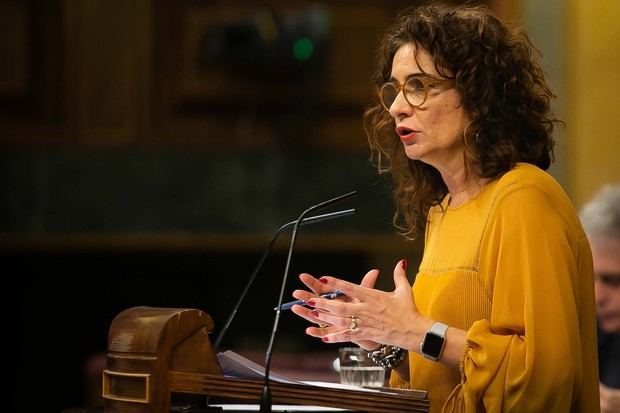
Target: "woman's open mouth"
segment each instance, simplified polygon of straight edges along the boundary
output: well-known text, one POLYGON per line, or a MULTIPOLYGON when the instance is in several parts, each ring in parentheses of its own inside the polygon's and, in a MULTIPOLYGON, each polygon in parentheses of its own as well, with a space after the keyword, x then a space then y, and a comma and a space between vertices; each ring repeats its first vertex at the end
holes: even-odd
POLYGON ((396 128, 396 132, 399 136, 402 142, 405 143, 410 142, 416 136, 417 132, 418 131, 408 128, 404 126, 399 126, 396 128))

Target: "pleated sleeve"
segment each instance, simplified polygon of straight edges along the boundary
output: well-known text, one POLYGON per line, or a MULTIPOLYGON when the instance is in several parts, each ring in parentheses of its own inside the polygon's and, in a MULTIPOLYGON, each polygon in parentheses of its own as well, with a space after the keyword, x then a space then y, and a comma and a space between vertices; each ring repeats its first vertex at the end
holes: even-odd
POLYGON ((496 199, 481 240, 479 260, 480 276, 492 300, 491 319, 476 321, 467 332, 466 343, 460 367, 462 377, 461 384, 451 393, 443 411, 473 412, 597 412, 598 408, 596 353, 591 256, 588 244, 570 203, 560 195, 533 185, 516 184, 508 186, 496 199))

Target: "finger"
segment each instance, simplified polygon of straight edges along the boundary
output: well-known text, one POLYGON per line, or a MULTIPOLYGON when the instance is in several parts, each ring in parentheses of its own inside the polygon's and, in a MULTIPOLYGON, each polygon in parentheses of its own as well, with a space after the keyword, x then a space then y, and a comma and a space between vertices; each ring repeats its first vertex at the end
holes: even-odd
POLYGON ((318 297, 316 294, 309 292, 305 290, 294 290, 292 294, 294 298, 302 300, 307 301, 312 298, 318 297))
POLYGON ((316 278, 312 275, 305 273, 299 274, 299 279, 313 292, 318 295, 320 295, 329 292, 330 290, 316 278))
POLYGON ((319 324, 318 328, 314 326, 306 328, 306 334, 310 335, 314 337, 321 337, 326 334, 330 332, 329 328, 331 327, 329 324, 313 316, 312 310, 306 308, 298 305, 296 305, 291 308, 292 312, 301 317, 313 323, 319 324))
POLYGON ((313 323, 324 323, 325 321, 320 320, 313 316, 313 310, 299 305, 294 305, 291 309, 292 312, 297 315, 313 323))
MULTIPOLYGON (((326 317, 320 317, 321 313, 315 310, 310 310, 306 308, 299 306, 295 306, 290 310, 294 313, 310 322, 318 324, 320 328, 325 328, 332 325, 331 321, 326 317)), ((339 324, 344 324, 337 319, 335 320, 339 322, 339 324)))
POLYGON ((403 259, 396 264, 393 275, 395 287, 395 291, 404 290, 408 292, 411 290, 411 285, 408 280, 406 274, 407 260, 403 259))
POLYGON ((314 337, 321 337, 324 335, 323 330, 323 329, 316 327, 307 327, 305 331, 307 335, 314 337))
POLYGON ((358 335, 359 330, 353 330, 348 329, 342 330, 334 333, 326 334, 321 337, 323 342, 335 343, 346 342, 353 342, 360 339, 359 333, 358 335))
POLYGON ((320 290, 322 286, 321 284, 316 278, 311 275, 306 273, 303 273, 298 276, 301 282, 306 285, 309 289, 316 293, 316 292, 320 290))
POLYGON ((374 288, 375 285, 379 275, 379 270, 375 269, 373 269, 368 272, 362 279, 360 286, 367 288, 374 288))
POLYGON ((323 288, 327 288, 326 291, 331 291, 338 290, 342 292, 351 297, 359 298, 365 294, 369 289, 350 282, 339 279, 334 277, 328 276, 323 276, 318 280, 323 286, 323 288))
POLYGON ((307 335, 314 337, 322 338, 322 337, 331 332, 336 331, 333 327, 329 326, 325 327, 319 327, 313 326, 312 327, 308 327, 305 331, 307 335))
POLYGON ((313 293, 303 290, 296 290, 292 293, 293 297, 306 301, 323 293, 327 291, 326 287, 321 283, 316 278, 311 275, 306 273, 299 274, 299 278, 313 293))
POLYGON ((310 316, 317 320, 316 322, 320 324, 328 324, 332 326, 342 329, 347 328, 350 321, 350 317, 344 317, 340 315, 337 315, 315 309, 310 312, 310 316))
POLYGON ((319 312, 320 313, 314 315, 323 319, 334 319, 341 325, 335 325, 323 328, 310 327, 306 329, 306 334, 316 337, 320 337, 325 342, 355 342, 364 341, 360 328, 362 323, 363 323, 361 319, 356 317, 355 318, 351 317, 341 318, 343 317, 334 318, 331 314, 319 312))
POLYGON ((342 317, 346 318, 355 313, 357 304, 343 301, 339 300, 333 300, 322 298, 314 298, 308 300, 307 304, 317 310, 323 313, 323 312, 330 313, 330 316, 338 317, 342 317))

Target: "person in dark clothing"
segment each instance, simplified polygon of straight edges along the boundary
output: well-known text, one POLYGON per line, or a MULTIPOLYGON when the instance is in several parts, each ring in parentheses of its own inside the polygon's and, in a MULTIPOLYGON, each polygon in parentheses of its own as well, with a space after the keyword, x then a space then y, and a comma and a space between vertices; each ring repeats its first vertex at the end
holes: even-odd
POLYGON ((620 184, 614 185, 605 185, 581 211, 580 216, 591 245, 595 277, 595 290, 598 325, 598 342, 601 409, 602 413, 613 412, 620 412, 620 184))

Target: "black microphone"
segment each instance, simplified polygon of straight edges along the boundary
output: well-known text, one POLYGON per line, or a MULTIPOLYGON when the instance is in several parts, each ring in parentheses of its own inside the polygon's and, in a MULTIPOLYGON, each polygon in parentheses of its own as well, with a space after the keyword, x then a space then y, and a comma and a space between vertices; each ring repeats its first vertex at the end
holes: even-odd
MULTIPOLYGON (((215 350, 219 347, 220 343, 236 314, 262 266, 267 256, 271 250, 277 239, 282 232, 296 224, 297 220, 288 223, 280 227, 274 234, 264 250, 260 259, 245 287, 215 342, 214 346, 215 350)), ((355 209, 349 209, 331 213, 304 218, 301 224, 303 226, 329 220, 351 215, 355 213, 355 209)))
POLYGON ((287 261, 281 285, 281 288, 276 308, 277 308, 272 331, 265 358, 264 386, 261 394, 260 407, 260 413, 272 413, 272 403, 271 392, 269 384, 269 379, 271 359, 273 346, 281 312, 282 303, 291 261, 293 249, 295 244, 297 232, 305 217, 311 212, 325 208, 343 200, 356 195, 358 191, 353 191, 313 206, 305 210, 298 218, 295 223, 288 252, 287 261))

